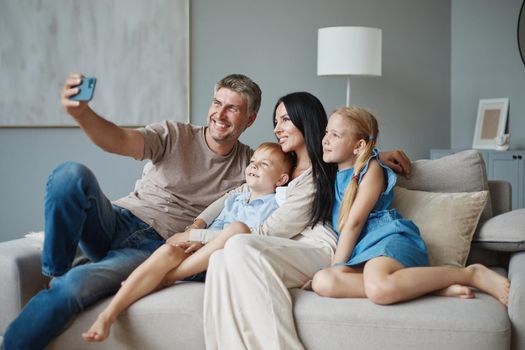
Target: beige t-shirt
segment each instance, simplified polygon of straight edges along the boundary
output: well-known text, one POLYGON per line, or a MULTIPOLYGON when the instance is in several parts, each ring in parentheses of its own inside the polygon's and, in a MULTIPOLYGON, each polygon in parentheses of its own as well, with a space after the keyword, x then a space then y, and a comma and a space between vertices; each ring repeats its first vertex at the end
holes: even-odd
POLYGON ((194 218, 210 204, 227 192, 238 186, 244 182, 244 170, 254 152, 247 145, 237 142, 230 154, 223 156, 218 155, 211 150, 206 143, 204 134, 205 127, 167 121, 150 125, 140 130, 145 137, 144 159, 150 159, 154 165, 143 175, 138 189, 113 203, 127 209, 146 223, 150 225, 163 237, 167 238, 177 232, 182 232, 186 226, 190 224, 194 218))

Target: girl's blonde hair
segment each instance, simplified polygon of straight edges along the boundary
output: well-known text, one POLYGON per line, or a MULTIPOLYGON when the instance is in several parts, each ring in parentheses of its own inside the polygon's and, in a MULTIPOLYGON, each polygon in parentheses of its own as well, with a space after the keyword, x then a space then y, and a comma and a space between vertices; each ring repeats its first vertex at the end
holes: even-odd
POLYGON ((332 114, 337 114, 345 118, 351 123, 351 131, 356 140, 364 140, 366 144, 363 151, 359 154, 354 165, 354 174, 350 182, 345 191, 343 198, 338 221, 338 230, 341 232, 348 218, 350 210, 357 193, 359 182, 359 176, 365 165, 367 160, 371 157, 374 147, 376 146, 378 134, 379 133, 377 120, 371 113, 364 109, 359 107, 342 107, 336 110, 332 114))

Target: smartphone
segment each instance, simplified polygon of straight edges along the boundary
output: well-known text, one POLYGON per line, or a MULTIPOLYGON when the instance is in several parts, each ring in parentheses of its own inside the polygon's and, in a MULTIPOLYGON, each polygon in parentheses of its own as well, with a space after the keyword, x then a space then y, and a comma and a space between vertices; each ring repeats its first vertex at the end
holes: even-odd
POLYGON ((71 100, 82 101, 90 101, 93 97, 95 87, 96 83, 96 78, 92 77, 84 77, 81 83, 78 87, 80 91, 76 94, 70 97, 71 100))

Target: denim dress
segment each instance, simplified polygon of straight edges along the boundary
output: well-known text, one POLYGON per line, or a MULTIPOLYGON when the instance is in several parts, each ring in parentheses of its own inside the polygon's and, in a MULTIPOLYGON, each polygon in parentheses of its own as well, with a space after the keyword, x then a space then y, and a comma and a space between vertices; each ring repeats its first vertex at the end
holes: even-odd
MULTIPOLYGON (((386 256, 394 259, 405 267, 428 266, 428 251, 417 227, 412 221, 405 219, 394 209, 390 209, 393 199, 393 189, 397 180, 396 176, 392 170, 380 162, 378 149, 374 149, 373 154, 369 159, 359 175, 358 184, 367 170, 371 159, 375 159, 382 168, 387 182, 386 189, 381 194, 374 208, 367 219, 350 258, 344 265, 351 266, 362 264, 375 257, 386 256)), ((353 177, 353 168, 338 171, 336 178, 335 187, 335 201, 332 213, 332 221, 334 229, 339 236, 337 225, 344 192, 353 177)))

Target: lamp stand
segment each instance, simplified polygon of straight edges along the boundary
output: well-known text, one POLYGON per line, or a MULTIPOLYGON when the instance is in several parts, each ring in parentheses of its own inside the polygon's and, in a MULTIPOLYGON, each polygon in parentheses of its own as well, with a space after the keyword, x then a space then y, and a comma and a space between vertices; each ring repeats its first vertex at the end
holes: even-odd
POLYGON ((350 105, 350 93, 351 89, 350 84, 350 76, 347 76, 347 83, 346 100, 346 106, 349 107, 350 105))

